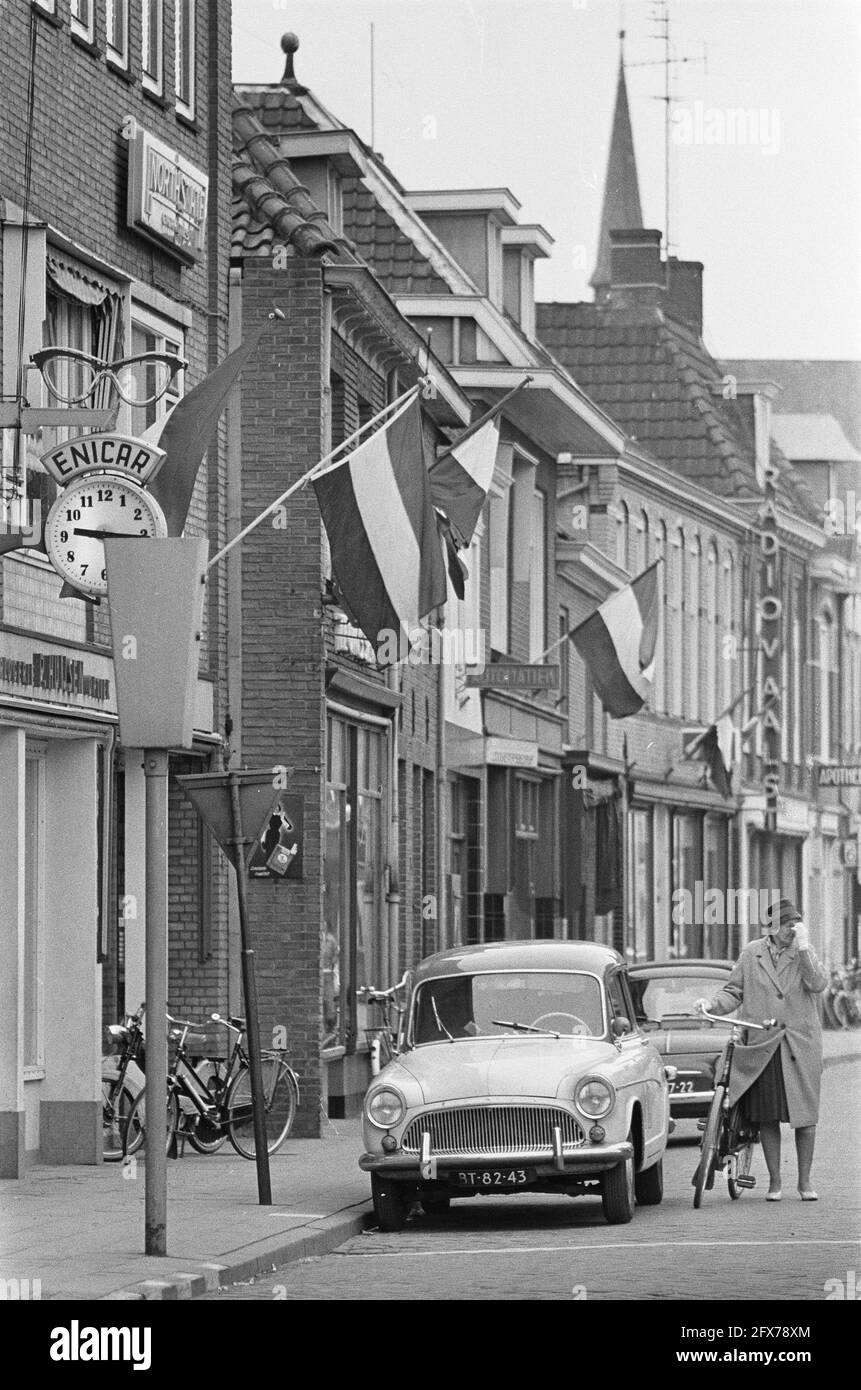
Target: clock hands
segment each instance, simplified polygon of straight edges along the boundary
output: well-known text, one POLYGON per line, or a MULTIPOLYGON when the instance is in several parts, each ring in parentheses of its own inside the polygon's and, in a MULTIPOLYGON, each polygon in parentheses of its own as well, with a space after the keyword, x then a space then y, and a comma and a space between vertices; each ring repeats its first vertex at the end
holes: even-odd
POLYGON ((72 534, 100 538, 140 538, 139 533, 123 531, 123 532, 97 528, 85 528, 75 527, 72 534))

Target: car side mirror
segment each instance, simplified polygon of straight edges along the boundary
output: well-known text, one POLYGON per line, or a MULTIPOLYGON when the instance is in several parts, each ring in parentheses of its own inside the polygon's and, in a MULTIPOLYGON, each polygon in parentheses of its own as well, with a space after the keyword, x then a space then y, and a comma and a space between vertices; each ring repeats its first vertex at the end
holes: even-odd
POLYGON ((612 1035, 617 1038, 632 1031, 632 1027, 628 1018, 624 1016, 619 1016, 613 1019, 611 1026, 612 1035))

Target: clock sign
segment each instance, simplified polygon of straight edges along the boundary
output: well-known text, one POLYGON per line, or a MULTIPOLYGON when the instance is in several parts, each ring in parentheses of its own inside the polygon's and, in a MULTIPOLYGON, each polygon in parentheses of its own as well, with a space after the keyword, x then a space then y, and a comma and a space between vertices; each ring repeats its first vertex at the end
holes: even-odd
POLYGON ((93 597, 104 596, 107 592, 105 561, 103 540, 107 537, 142 537, 167 538, 168 528, 161 506, 140 485, 115 472, 90 471, 70 482, 58 496, 50 509, 45 526, 45 544, 51 562, 62 578, 75 588, 93 597))

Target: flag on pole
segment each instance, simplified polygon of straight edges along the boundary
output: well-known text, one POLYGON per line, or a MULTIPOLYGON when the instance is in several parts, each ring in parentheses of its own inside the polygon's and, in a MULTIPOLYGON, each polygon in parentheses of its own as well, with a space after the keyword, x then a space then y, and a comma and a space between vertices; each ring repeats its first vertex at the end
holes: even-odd
POLYGON ((453 541, 458 547, 468 548, 490 487, 496 460, 499 437, 498 418, 508 402, 533 379, 527 376, 475 422, 467 428, 453 444, 430 465, 430 481, 433 504, 449 520, 453 541))
POLYGON ((420 619, 445 602, 447 590, 441 543, 430 492, 419 401, 415 395, 374 434, 345 457, 311 478, 329 540, 334 573, 348 609, 382 660, 381 649, 394 638, 399 659, 420 619))
POLYGON ((713 785, 720 795, 729 800, 733 795, 731 780, 736 758, 736 731, 731 715, 725 713, 703 731, 697 740, 688 746, 687 757, 703 761, 707 764, 708 775, 713 785))
POLYGON ((611 717, 620 718, 634 714, 641 709, 653 683, 658 625, 657 561, 629 584, 612 594, 590 617, 569 632, 569 637, 588 668, 597 694, 611 717))
POLYGON ((149 443, 158 445, 167 455, 158 474, 149 485, 149 490, 164 510, 170 536, 180 536, 184 528, 199 467, 234 384, 271 322, 268 318, 208 375, 141 436, 149 443))

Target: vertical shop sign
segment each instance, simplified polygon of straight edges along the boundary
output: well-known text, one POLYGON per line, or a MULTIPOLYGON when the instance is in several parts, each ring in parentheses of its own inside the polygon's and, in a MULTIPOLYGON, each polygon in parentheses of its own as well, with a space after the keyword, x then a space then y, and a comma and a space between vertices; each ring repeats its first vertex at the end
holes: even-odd
POLYGON ((771 834, 776 833, 780 777, 782 718, 780 680, 781 664, 782 601, 781 597, 778 530, 776 510, 776 484, 779 470, 769 461, 764 469, 764 502, 759 512, 760 576, 758 607, 762 682, 761 701, 764 742, 763 761, 765 804, 765 831, 771 834))

